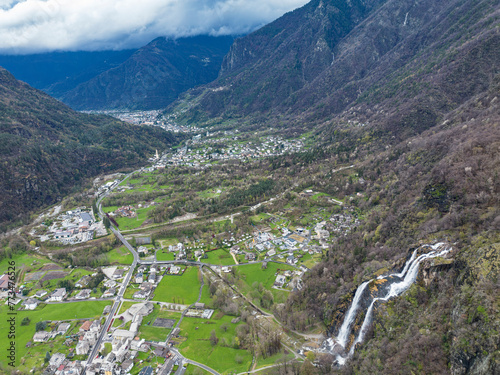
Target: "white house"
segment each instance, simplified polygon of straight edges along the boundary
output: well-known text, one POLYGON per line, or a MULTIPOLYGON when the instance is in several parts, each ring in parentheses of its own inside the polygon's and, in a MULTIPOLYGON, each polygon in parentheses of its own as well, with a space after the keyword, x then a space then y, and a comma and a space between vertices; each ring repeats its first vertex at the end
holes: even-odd
POLYGON ((39 302, 37 299, 31 298, 29 298, 22 302, 23 307, 24 305, 25 307, 25 309, 28 310, 34 310, 37 306, 39 302))
POLYGON ((44 290, 40 290, 36 292, 35 295, 36 298, 40 298, 48 294, 48 292, 44 290))
POLYGON ((34 334, 33 339, 34 342, 43 342, 47 341, 50 336, 50 333, 45 331, 39 331, 34 334))
POLYGON ((49 301, 62 301, 64 298, 66 294, 66 289, 64 288, 58 288, 60 289, 56 289, 51 295, 49 299, 49 301))
POLYGON ((57 333, 60 334, 65 334, 67 332, 71 325, 70 323, 62 323, 58 326, 57 331, 57 333))
POLYGON ((85 355, 89 353, 90 347, 89 343, 86 341, 81 341, 77 344, 76 349, 76 354, 79 355, 85 355))

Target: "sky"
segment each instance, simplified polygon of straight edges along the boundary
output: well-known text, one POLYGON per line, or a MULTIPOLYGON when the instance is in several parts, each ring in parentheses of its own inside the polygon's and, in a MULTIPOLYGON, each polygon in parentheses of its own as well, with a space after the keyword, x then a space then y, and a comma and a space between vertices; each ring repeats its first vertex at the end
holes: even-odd
POLYGON ((158 36, 179 37, 199 35, 239 35, 248 33, 270 22, 284 14, 305 4, 310 0, 0 0, 0 54, 23 54, 53 51, 100 50, 116 50, 141 47, 158 36))

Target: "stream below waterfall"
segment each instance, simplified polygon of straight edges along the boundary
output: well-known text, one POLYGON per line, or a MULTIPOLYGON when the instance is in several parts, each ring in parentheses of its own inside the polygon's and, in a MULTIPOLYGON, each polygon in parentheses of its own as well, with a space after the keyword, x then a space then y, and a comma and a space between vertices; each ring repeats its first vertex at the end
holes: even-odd
POLYGON ((451 251, 451 246, 445 243, 438 243, 433 245, 423 245, 414 250, 401 271, 387 275, 379 276, 375 279, 368 280, 360 285, 357 289, 350 307, 344 317, 344 319, 336 337, 330 337, 323 342, 321 347, 320 352, 327 353, 334 355, 338 365, 343 365, 348 358, 352 356, 357 344, 362 342, 367 331, 372 321, 373 309, 376 302, 383 302, 400 295, 404 292, 416 281, 420 263, 426 259, 444 256, 446 254, 451 251), (358 315, 365 312, 361 327, 357 332, 353 332, 353 325, 358 315), (369 289, 375 285, 376 295, 369 289), (349 339, 354 334, 354 341, 349 339), (423 253, 426 249, 431 251, 423 253), (417 255, 420 251, 421 255, 417 255))

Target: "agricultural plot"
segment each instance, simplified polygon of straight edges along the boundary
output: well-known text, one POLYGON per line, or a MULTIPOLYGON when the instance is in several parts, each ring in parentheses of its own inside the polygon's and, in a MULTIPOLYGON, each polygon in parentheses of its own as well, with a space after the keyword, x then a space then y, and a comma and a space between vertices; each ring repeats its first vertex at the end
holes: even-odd
POLYGON ((163 307, 161 308, 156 304, 152 313, 145 317, 139 329, 141 338, 152 341, 165 341, 172 328, 181 317, 181 313, 177 313, 166 310, 163 307))
POLYGON ((195 267, 188 267, 188 269, 184 272, 182 276, 170 275, 165 275, 154 292, 153 300, 170 303, 189 304, 196 302, 199 293, 200 283, 198 276, 199 269, 195 267))
POLYGON ((228 250, 218 249, 219 250, 215 250, 207 252, 204 254, 207 256, 206 260, 203 256, 200 260, 201 262, 206 263, 218 265, 233 265, 235 264, 234 260, 232 256, 229 252, 228 250))
POLYGON ((9 265, 9 261, 14 261, 16 265, 16 269, 24 269, 28 272, 33 272, 38 270, 42 268, 46 264, 52 262, 46 258, 39 256, 31 254, 20 254, 18 255, 13 255, 12 258, 6 258, 0 261, 0 274, 5 273, 8 269, 9 265))
POLYGON ((219 319, 214 319, 208 320, 197 318, 185 318, 180 325, 181 330, 180 335, 186 338, 185 342, 180 343, 178 347, 182 354, 188 358, 193 359, 210 367, 221 373, 235 372, 236 373, 248 371, 252 361, 252 356, 250 352, 244 349, 238 349, 239 345, 236 338, 236 327, 243 323, 235 324, 231 323, 232 317, 228 316, 224 316, 219 319), (214 330, 218 341, 216 345, 212 345, 209 338, 214 330))
POLYGON ((294 270, 294 268, 284 263, 267 262, 267 269, 262 269, 262 264, 257 264, 243 265, 235 269, 236 275, 239 275, 238 286, 240 291, 255 302, 260 303, 254 299, 258 299, 257 294, 256 286, 262 283, 263 290, 269 290, 273 295, 274 303, 283 303, 287 298, 289 293, 287 291, 274 289, 272 287, 276 279, 276 274, 278 270, 282 271, 289 270, 294 270))
POLYGON ((154 206, 149 207, 136 209, 137 217, 116 217, 115 219, 119 226, 120 230, 130 230, 139 228, 148 218, 148 212, 152 210, 154 206))
POLYGON ((133 255, 123 246, 120 247, 112 250, 107 253, 106 252, 107 259, 109 264, 124 264, 129 265, 133 263, 133 255))

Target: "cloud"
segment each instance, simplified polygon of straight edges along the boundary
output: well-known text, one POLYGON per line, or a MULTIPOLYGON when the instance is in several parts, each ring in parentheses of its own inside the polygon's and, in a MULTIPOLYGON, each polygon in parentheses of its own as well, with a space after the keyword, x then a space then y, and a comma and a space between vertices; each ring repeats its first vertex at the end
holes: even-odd
POLYGON ((233 35, 247 33, 277 18, 286 12, 305 4, 309 0, 120 0, 0 0, 0 53, 18 54, 59 50, 95 50, 133 48, 140 47, 158 36, 179 37, 207 34, 212 35, 233 35))

